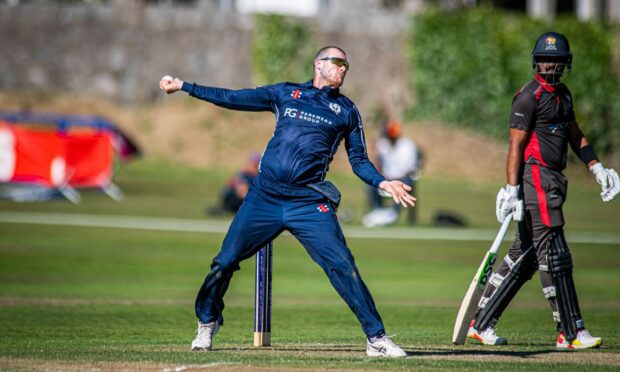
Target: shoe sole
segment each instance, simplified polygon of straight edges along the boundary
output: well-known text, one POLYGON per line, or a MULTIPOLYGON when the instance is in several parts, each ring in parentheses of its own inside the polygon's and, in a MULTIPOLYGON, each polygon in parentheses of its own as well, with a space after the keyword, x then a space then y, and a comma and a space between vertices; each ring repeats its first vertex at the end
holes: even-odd
POLYGON ((206 351, 204 352, 211 350, 210 346, 209 348, 203 347, 193 347, 192 346, 191 351, 206 351))
POLYGON ((387 354, 383 351, 371 350, 367 349, 366 352, 368 356, 373 357, 383 357, 398 358, 405 357, 407 356, 406 351, 404 355, 391 355, 387 354))
POLYGON ((390 355, 379 352, 371 352, 367 351, 367 355, 370 357, 377 357, 396 358, 402 358, 407 356, 406 354, 404 355, 390 355))
POLYGON ((590 346, 576 345, 578 346, 570 345, 560 345, 556 344, 556 348, 559 350, 577 350, 592 349, 599 348, 602 344, 602 340, 590 346))
POLYGON ((478 341, 487 346, 500 346, 507 345, 508 341, 504 339, 504 340, 499 342, 493 343, 486 342, 485 340, 476 333, 472 333, 474 334, 468 334, 467 337, 478 341))

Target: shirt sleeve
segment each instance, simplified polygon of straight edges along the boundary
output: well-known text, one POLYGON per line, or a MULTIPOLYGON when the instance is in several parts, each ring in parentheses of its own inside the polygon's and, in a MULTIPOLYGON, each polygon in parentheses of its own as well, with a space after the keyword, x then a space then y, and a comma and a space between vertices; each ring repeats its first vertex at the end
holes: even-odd
POLYGON ((235 90, 204 86, 197 84, 184 82, 181 90, 187 92, 191 96, 214 104, 218 106, 234 110, 249 111, 270 111, 275 112, 276 99, 277 95, 275 91, 277 87, 272 85, 248 89, 235 90))
POLYGON ((377 187, 385 179, 377 170, 368 158, 361 117, 357 109, 354 107, 350 115, 348 132, 345 137, 345 146, 349 161, 355 174, 366 183, 372 186, 377 187))
POLYGON ((534 125, 536 118, 536 100, 534 96, 525 92, 521 92, 514 97, 510 117, 510 128, 512 128, 530 132, 534 129, 534 125))

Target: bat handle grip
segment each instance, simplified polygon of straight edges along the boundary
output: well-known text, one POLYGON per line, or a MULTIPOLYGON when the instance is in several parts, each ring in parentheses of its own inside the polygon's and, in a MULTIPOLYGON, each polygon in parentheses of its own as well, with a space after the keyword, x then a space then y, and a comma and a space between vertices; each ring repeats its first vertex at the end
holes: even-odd
POLYGON ((504 238, 510 224, 512 220, 513 214, 509 213, 506 217, 494 241, 490 250, 493 253, 497 253, 502 242, 504 238))

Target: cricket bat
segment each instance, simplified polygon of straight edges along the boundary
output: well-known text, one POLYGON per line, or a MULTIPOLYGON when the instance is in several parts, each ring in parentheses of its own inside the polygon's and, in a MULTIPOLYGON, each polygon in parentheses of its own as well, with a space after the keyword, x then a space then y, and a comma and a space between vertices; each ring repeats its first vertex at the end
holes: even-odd
POLYGON ((510 213, 504 221, 491 247, 487 252, 478 269, 465 295, 458 312, 454 327, 452 342, 457 345, 463 345, 466 340, 469 325, 474 316, 492 270, 496 259, 497 253, 512 219, 512 213, 510 213))

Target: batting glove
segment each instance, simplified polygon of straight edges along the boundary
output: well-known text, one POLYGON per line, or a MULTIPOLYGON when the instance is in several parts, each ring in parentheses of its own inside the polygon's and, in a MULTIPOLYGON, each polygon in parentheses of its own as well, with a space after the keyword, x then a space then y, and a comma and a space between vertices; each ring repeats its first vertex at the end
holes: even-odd
POLYGON ((497 220, 502 224, 510 212, 513 212, 513 220, 520 221, 523 219, 524 209, 524 205, 523 200, 519 199, 519 186, 506 185, 505 187, 500 189, 497 195, 496 202, 496 214, 497 220))
POLYGON ((620 180, 618 174, 614 169, 608 168, 604 168, 602 164, 599 162, 589 168, 591 172, 595 177, 598 184, 601 185, 602 191, 600 194, 603 201, 606 202, 613 200, 620 192, 620 180))

